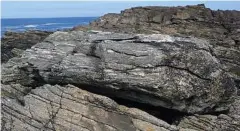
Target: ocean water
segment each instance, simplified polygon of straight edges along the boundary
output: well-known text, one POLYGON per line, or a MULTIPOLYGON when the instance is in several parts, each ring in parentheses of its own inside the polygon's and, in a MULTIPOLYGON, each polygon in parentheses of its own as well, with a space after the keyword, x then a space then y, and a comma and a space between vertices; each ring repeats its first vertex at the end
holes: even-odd
POLYGON ((28 30, 38 30, 53 31, 67 29, 69 29, 75 26, 80 25, 86 25, 90 22, 98 18, 96 17, 72 17, 70 18, 21 18, 1 19, 1 36, 7 31, 11 31, 20 32, 28 30))

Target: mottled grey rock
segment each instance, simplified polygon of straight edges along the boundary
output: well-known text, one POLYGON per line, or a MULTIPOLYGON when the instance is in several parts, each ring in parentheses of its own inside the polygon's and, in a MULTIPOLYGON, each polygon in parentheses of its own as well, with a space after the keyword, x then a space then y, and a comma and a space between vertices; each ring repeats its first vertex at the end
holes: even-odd
POLYGON ((19 83, 22 85, 34 87, 47 83, 56 84, 73 84, 80 87, 83 85, 91 86, 94 90, 105 95, 112 96, 135 101, 168 108, 188 113, 203 113, 227 110, 236 93, 236 88, 233 81, 224 70, 219 60, 212 53, 212 47, 206 40, 194 38, 174 37, 160 34, 144 35, 123 34, 106 32, 88 32, 75 31, 71 32, 56 32, 48 37, 42 42, 37 44, 23 53, 21 58, 17 58, 11 59, 8 63, 3 65, 2 74, 2 81, 4 84, 19 83))

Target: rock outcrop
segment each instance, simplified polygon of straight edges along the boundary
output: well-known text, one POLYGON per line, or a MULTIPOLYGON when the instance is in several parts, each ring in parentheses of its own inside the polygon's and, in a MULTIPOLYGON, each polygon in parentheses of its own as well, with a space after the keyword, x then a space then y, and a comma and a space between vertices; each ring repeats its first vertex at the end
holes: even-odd
POLYGON ((158 33, 179 36, 192 36, 204 38, 209 40, 213 48, 214 53, 224 66, 224 69, 232 74, 235 79, 237 85, 240 88, 240 33, 240 11, 223 11, 221 10, 213 11, 201 4, 201 5, 181 7, 161 7, 157 6, 143 7, 138 7, 127 9, 123 11, 119 14, 110 13, 105 15, 101 17, 95 21, 91 22, 89 26, 85 27, 80 26, 73 29, 76 30, 90 30, 90 29, 114 32, 141 33, 154 34, 158 33))
POLYGON ((215 39, 219 39, 223 40, 227 37, 224 36, 232 35, 232 39, 236 42, 230 40, 229 42, 225 41, 232 46, 239 46, 239 36, 236 36, 236 34, 230 34, 233 33, 239 33, 240 11, 224 11, 220 10, 216 11, 211 10, 203 5, 195 5, 197 6, 175 7, 161 7, 157 6, 143 7, 136 7, 124 10, 119 14, 112 14, 114 13, 107 14, 101 17, 95 21, 90 23, 90 28, 94 28, 109 31, 119 32, 146 33, 157 33, 177 35, 183 35, 201 37, 215 39))
POLYGON ((34 45, 40 42, 44 39, 50 34, 54 32, 42 31, 32 30, 34 31, 28 31, 20 33, 21 32, 6 32, 1 39, 1 62, 3 63, 7 62, 10 58, 14 57, 21 56, 21 53, 25 50, 32 47, 34 45))
POLYGON ((74 130, 95 131, 211 131, 231 131, 240 130, 240 104, 239 45, 239 11, 212 11, 201 5, 196 6, 178 7, 139 7, 125 10, 119 14, 108 14, 91 23, 88 27, 77 27, 72 31, 58 31, 52 34, 48 32, 41 34, 10 34, 4 37, 4 58, 1 71, 2 76, 1 83, 1 112, 2 116, 1 131, 7 131, 12 130, 17 131, 34 130, 58 131, 74 130), (96 29, 105 31, 93 31, 88 29, 96 29), (89 30, 84 32, 75 30, 89 30))

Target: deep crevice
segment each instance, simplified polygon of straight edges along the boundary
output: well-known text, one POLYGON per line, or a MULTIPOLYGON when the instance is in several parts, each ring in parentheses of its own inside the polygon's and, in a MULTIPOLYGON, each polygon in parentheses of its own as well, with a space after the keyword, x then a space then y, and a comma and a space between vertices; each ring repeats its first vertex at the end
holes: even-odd
MULTIPOLYGON (((146 112, 156 117, 157 118, 162 120, 170 124, 174 124, 177 125, 178 123, 183 117, 191 115, 187 113, 178 111, 179 110, 169 109, 164 107, 151 105, 152 104, 143 103, 128 99, 120 98, 121 97, 117 96, 118 92, 118 90, 113 89, 109 88, 105 88, 100 90, 98 87, 84 84, 80 85, 72 84, 75 86, 79 88, 95 94, 102 95, 112 99, 113 100, 119 104, 131 108, 136 108, 146 112)), ((56 83, 58 84, 62 86, 64 86, 68 84, 66 83, 56 83)), ((52 85, 55 85, 53 82, 52 85)), ((127 93, 131 93, 130 91, 127 93)))
POLYGON ((177 124, 178 121, 185 116, 188 116, 189 114, 175 110, 162 107, 158 106, 154 106, 149 104, 136 102, 134 101, 124 99, 115 97, 109 97, 119 104, 122 105, 126 106, 130 108, 137 108, 150 114, 170 124, 177 124))

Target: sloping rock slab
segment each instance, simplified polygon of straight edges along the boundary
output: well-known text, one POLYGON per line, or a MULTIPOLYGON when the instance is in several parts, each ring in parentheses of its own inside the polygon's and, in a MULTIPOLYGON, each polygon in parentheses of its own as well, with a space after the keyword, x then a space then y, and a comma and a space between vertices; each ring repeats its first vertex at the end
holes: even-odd
MULTIPOLYGON (((31 91, 31 92, 24 96, 24 104, 20 104, 14 99, 10 99, 6 94, 2 96, 2 131, 34 131, 38 130, 51 131, 120 131, 138 131, 142 130, 149 131, 177 131, 177 126, 172 126, 163 121, 156 118, 143 111, 133 108, 128 108, 124 106, 119 105, 112 100, 106 97, 87 92, 76 87, 71 85, 61 86, 56 85, 54 86, 49 85, 45 85, 31 91)), ((25 88, 19 85, 2 85, 6 92, 7 89, 11 90, 16 89, 25 88)), ((7 91, 13 94, 17 94, 17 92, 7 91)))

